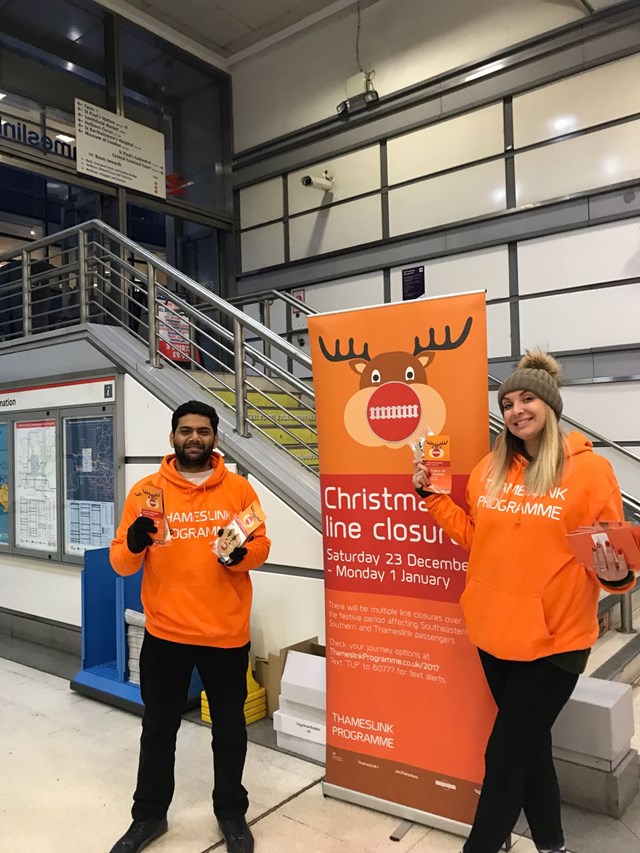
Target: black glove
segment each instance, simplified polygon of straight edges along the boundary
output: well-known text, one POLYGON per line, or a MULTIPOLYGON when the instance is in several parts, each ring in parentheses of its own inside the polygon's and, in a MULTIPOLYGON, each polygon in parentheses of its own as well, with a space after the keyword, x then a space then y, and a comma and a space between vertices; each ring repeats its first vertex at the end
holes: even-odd
POLYGON ((227 560, 223 562, 219 557, 218 560, 219 562, 226 567, 233 566, 237 565, 243 560, 247 553, 247 547, 240 546, 234 549, 228 556, 227 560))
POLYGON ((437 493, 429 491, 421 487, 415 487, 416 492, 421 498, 425 498, 433 495, 437 493))
POLYGON ((127 547, 133 553, 140 553, 153 544, 150 533, 156 533, 157 529, 152 519, 145 516, 139 516, 129 527, 127 533, 127 547))
MULTIPOLYGON (((230 552, 226 561, 218 558, 218 562, 225 566, 234 566, 241 562, 247 554, 247 548, 239 546, 230 552)), ((220 528, 218 531, 218 537, 222 536, 224 532, 224 528, 220 528)))

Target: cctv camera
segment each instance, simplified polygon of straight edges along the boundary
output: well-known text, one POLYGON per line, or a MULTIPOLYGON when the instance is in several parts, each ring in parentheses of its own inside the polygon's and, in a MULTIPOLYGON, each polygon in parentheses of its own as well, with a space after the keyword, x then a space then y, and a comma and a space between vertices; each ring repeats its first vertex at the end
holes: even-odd
POLYGON ((321 177, 310 175, 305 175, 301 177, 301 184, 306 187, 312 187, 327 192, 333 190, 333 176, 329 175, 328 171, 325 170, 321 177))

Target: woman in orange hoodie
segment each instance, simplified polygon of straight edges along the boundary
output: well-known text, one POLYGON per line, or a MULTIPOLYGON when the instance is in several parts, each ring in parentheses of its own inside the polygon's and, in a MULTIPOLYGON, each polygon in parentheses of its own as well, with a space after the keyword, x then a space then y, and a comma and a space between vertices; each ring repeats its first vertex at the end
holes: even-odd
POLYGON ((593 453, 591 442, 575 431, 564 437, 558 425, 562 410, 559 364, 547 353, 529 352, 497 391, 505 426, 492 451, 471 473, 467 489, 468 513, 448 497, 430 490, 429 473, 423 462, 416 462, 413 483, 430 512, 446 533, 470 551, 467 584, 461 599, 469 639, 478 647, 481 662, 498 711, 485 753, 485 775, 475 819, 462 853, 498 853, 523 808, 539 853, 566 852, 561 820, 559 787, 552 759, 551 728, 586 666, 589 651, 598 636, 597 605, 600 588, 625 593, 636 581, 621 555, 599 552, 590 568, 578 562, 567 543, 566 534, 580 526, 623 518, 620 491, 609 462, 593 453))

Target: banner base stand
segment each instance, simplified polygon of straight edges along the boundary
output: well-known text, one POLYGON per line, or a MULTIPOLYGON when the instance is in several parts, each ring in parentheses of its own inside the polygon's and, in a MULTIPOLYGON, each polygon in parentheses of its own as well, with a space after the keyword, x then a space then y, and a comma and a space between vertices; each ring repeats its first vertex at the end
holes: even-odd
POLYGON ((408 820, 403 820, 390 836, 390 840, 396 841, 400 841, 413 825, 413 822, 408 820))
POLYGON ((323 782, 323 795, 336 798, 350 803, 398 817, 406 821, 425 825, 466 838, 469 834, 471 826, 467 824, 416 809, 332 784, 323 782))

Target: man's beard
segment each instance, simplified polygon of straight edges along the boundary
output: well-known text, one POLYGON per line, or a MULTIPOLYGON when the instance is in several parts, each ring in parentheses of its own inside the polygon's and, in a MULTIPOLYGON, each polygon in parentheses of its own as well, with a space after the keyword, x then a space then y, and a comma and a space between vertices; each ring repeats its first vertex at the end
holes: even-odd
POLYGON ((176 444, 174 448, 177 459, 184 468, 191 468, 195 469, 204 467, 209 460, 213 448, 213 444, 205 444, 198 454, 192 453, 188 453, 186 446, 179 446, 176 444))

